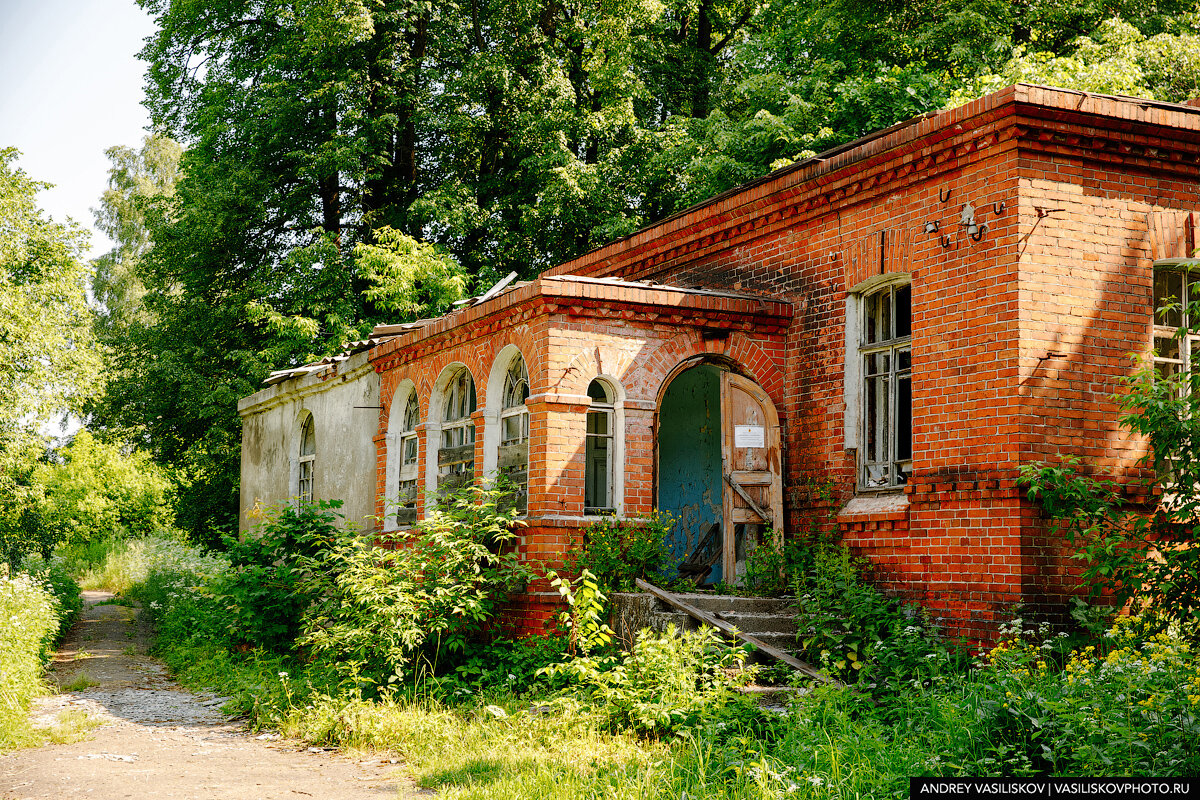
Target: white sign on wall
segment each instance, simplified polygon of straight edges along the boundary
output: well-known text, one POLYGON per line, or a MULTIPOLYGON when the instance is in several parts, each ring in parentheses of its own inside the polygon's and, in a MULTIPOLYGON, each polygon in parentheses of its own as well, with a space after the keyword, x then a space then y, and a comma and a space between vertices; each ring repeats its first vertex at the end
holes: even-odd
POLYGON ((765 430, 764 426, 752 426, 734 426, 734 446, 741 448, 765 448, 765 430))

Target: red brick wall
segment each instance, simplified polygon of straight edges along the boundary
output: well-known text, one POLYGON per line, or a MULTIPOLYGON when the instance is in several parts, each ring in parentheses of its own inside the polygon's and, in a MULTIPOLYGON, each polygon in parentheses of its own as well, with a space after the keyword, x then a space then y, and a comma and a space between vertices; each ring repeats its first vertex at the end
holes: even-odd
POLYGON ((1033 460, 1076 454, 1120 475, 1137 477, 1134 463, 1144 449, 1116 424, 1117 408, 1111 397, 1131 370, 1129 354, 1147 351, 1153 236, 1147 232, 1147 213, 1196 208, 1200 117, 1193 111, 1017 86, 819 163, 804 165, 562 266, 557 271, 753 291, 792 300, 798 310, 787 333, 782 411, 787 428, 787 496, 791 531, 802 531, 828 512, 811 501, 810 481, 833 480, 841 500, 854 495, 854 458, 843 449, 844 305, 848 289, 878 271, 911 273, 913 289, 913 476, 908 510, 873 516, 843 512, 840 522, 846 540, 876 561, 886 589, 924 601, 962 632, 987 638, 1018 601, 1052 614, 1078 586, 1067 553, 1016 485, 1018 467, 1033 460), (957 218, 968 201, 989 228, 978 243, 967 237, 957 218), (931 219, 941 226, 937 235, 922 230, 931 219))
MULTIPOLYGON (((1018 601, 1054 614, 1077 585, 1062 546, 1015 483, 1020 464, 1070 452, 1131 478, 1143 446, 1120 431, 1110 396, 1132 369, 1128 354, 1147 350, 1153 239, 1146 214, 1200 206, 1200 112, 1019 86, 886 134, 821 161, 797 166, 550 271, 755 293, 791 302, 792 316, 738 327, 727 339, 704 338, 704 319, 628 302, 612 292, 589 303, 531 299, 418 341, 385 346, 376 358, 386 408, 397 380, 413 376, 424 404, 440 370, 453 360, 468 364, 482 390, 495 353, 509 341, 523 348, 531 377, 531 527, 521 545, 530 558, 551 563, 582 526, 584 396, 590 379, 605 374, 620 382, 625 399, 625 511, 650 510, 654 496, 653 412, 667 375, 687 358, 703 354, 726 359, 760 383, 776 403, 785 432, 785 506, 790 536, 833 522, 812 486, 831 481, 839 504, 855 496, 855 454, 845 449, 845 307, 848 289, 879 273, 910 273, 913 290, 913 478, 895 509, 877 513, 851 503, 836 520, 848 542, 873 559, 884 588, 925 603, 956 632, 988 639, 1018 601), (968 237, 958 218, 968 202, 988 228, 978 242, 968 237), (939 223, 938 233, 924 233, 928 221, 939 223)), ((535 593, 518 603, 532 630, 546 617, 547 599, 535 593)))

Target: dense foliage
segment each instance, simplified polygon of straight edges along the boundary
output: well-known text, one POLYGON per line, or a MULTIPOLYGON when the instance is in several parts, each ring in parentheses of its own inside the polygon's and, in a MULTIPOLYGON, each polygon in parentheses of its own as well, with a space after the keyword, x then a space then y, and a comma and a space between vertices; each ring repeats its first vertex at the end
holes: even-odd
MULTIPOLYGON (((151 550, 139 541, 107 557, 133 576, 134 591, 167 636, 210 641, 235 650, 268 653, 277 658, 303 658, 331 680, 380 691, 392 684, 421 680, 442 680, 455 673, 461 688, 471 683, 472 666, 457 674, 454 668, 470 664, 469 643, 482 639, 507 593, 523 587, 534 575, 511 548, 518 523, 504 493, 472 486, 444 499, 436 512, 413 529, 373 537, 340 527, 336 501, 266 510, 255 528, 241 539, 228 542, 225 554, 202 557, 177 542, 158 541, 151 550)), ((109 579, 129 585, 130 581, 114 573, 109 579)))
POLYGON ((30 729, 26 714, 31 699, 45 692, 42 673, 56 643, 75 620, 81 607, 79 587, 58 563, 34 558, 15 574, 0 573, 0 752, 39 740, 30 729))
POLYGON ((589 572, 594 576, 601 591, 608 593, 615 591, 636 591, 635 582, 638 578, 658 583, 665 580, 669 555, 666 542, 672 523, 670 515, 664 512, 656 512, 649 514, 626 518, 606 516, 588 526, 582 541, 577 543, 567 555, 568 568, 573 573, 589 572))
MULTIPOLYGON (((972 663, 934 657, 919 671, 881 687, 821 688, 794 697, 785 714, 763 712, 730 690, 738 680, 719 665, 741 656, 704 635, 675 639, 644 634, 629 655, 607 652, 598 637, 575 658, 563 657, 561 640, 472 646, 464 659, 440 676, 378 688, 342 677, 317 661, 236 646, 212 594, 203 589, 222 573, 177 545, 155 544, 135 560, 150 565, 140 576, 143 595, 158 621, 158 649, 186 683, 213 687, 254 722, 319 744, 396 749, 421 785, 468 798, 522 797, 705 798, 732 800, 780 800, 784 798, 907 797, 910 775, 968 776, 1079 775, 1193 775, 1200 766, 1200 662, 1169 619, 1121 618, 1094 638, 1080 640, 1017 620, 1005 628, 998 645, 972 663), (548 682, 547 672, 570 683, 565 692, 548 682), (557 665, 534 676, 548 660, 557 665)), ((870 627, 870 620, 846 619, 847 629, 870 627)), ((907 632, 903 635, 934 641, 927 633, 907 632)), ((861 603, 854 613, 875 613, 861 603)), ((877 663, 893 657, 875 652, 877 663)))

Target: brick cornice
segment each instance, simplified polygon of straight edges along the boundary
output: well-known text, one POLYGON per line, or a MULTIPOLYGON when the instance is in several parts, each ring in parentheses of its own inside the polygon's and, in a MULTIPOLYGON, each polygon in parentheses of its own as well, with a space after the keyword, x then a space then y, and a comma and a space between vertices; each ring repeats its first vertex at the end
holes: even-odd
POLYGON ((505 293, 483 304, 453 313, 428 325, 388 341, 371 351, 370 359, 378 372, 538 319, 558 316, 611 318, 619 316, 645 323, 771 334, 784 332, 793 314, 792 303, 774 298, 582 278, 570 276, 564 278, 542 278, 505 293))
POLYGON ((894 191, 919 179, 928 180, 961 168, 982 156, 994 156, 1019 149, 1040 151, 1149 171, 1163 171, 1193 177, 1200 173, 1200 108, 1019 84, 956 109, 925 115, 839 149, 771 174, 548 271, 546 275, 565 274, 649 277, 671 270, 677 264, 713 255, 795 224, 894 191))
POLYGON ((634 247, 622 248, 618 242, 604 259, 576 260, 549 272, 633 278, 653 277, 702 256, 707 257, 859 203, 896 192, 918 179, 929 180, 960 169, 981 158, 996 156, 1015 148, 1014 117, 1003 109, 956 126, 952 132, 854 161, 835 171, 818 173, 799 186, 781 176, 780 185, 767 199, 749 202, 737 210, 705 216, 685 228, 668 224, 658 237, 634 247))

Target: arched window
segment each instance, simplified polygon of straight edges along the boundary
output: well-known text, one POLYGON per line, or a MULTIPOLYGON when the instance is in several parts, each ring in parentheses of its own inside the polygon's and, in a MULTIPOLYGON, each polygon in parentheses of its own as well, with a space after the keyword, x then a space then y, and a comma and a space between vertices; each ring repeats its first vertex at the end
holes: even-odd
POLYGON ((587 414, 585 457, 585 489, 584 510, 586 514, 610 513, 614 511, 613 494, 614 440, 614 391, 602 380, 593 380, 588 387, 588 395, 591 400, 591 406, 587 414))
POLYGON ((400 460, 398 474, 396 524, 401 525, 412 525, 416 520, 416 515, 418 488, 418 445, 416 428, 419 423, 419 402, 414 389, 407 398, 400 430, 397 435, 397 443, 400 460))
POLYGON ((438 456, 439 477, 438 482, 439 490, 452 491, 470 482, 474 474, 474 455, 475 427, 471 415, 476 409, 476 396, 473 378, 467 368, 463 368, 451 378, 446 390, 442 412, 441 441, 438 456))
POLYGON ((524 512, 527 508, 529 416, 525 403, 529 395, 528 373, 523 359, 518 353, 510 363, 505 376, 500 414, 500 438, 497 465, 499 471, 519 487, 516 499, 517 510, 524 512))
POLYGON ((316 451, 315 434, 313 419, 310 413, 305 420, 302 426, 300 436, 299 463, 297 495, 301 503, 311 503, 313 499, 313 481, 316 451))

